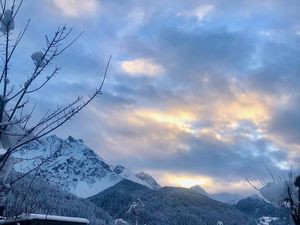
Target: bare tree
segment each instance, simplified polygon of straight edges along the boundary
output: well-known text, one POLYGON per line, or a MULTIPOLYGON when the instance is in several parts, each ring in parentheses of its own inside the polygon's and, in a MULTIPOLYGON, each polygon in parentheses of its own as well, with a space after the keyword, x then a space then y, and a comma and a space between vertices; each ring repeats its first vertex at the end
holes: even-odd
POLYGON ((25 34, 30 23, 30 19, 24 28, 17 34, 14 33, 15 21, 24 0, 17 1, 13 0, 9 1, 5 0, 0 0, 0 38, 2 38, 0 46, 0 54, 2 54, 2 66, 0 72, 0 146, 2 150, 0 157, 0 207, 3 207, 3 200, 10 185, 6 180, 7 175, 13 162, 12 154, 17 151, 20 147, 31 142, 35 141, 62 126, 82 110, 98 96, 101 94, 103 85, 106 77, 111 57, 109 59, 103 77, 98 86, 91 94, 85 97, 81 96, 76 97, 73 101, 65 105, 60 105, 53 109, 49 109, 38 119, 33 117, 34 110, 38 105, 31 106, 30 97, 39 91, 49 83, 55 76, 59 72, 61 68, 55 65, 55 59, 59 56, 75 42, 83 33, 73 36, 73 29, 65 26, 58 28, 52 36, 45 35, 45 46, 31 55, 33 66, 32 72, 25 77, 22 85, 17 85, 9 81, 13 75, 10 72, 11 61, 17 48, 21 42, 25 34), (45 71, 52 68, 52 72, 48 74, 45 71))

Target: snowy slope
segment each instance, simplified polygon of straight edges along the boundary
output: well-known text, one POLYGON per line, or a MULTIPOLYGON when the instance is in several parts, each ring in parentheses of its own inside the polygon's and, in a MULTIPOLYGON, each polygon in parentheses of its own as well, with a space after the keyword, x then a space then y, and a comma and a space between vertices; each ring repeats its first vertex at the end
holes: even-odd
POLYGON ((196 186, 191 186, 193 187, 189 188, 195 191, 200 194, 202 194, 208 196, 210 195, 199 185, 194 185, 196 186))
POLYGON ((237 203, 242 199, 244 198, 244 197, 238 194, 225 192, 220 193, 210 194, 210 196, 211 198, 224 203, 231 204, 233 205, 237 203))
POLYGON ((141 172, 135 175, 131 170, 121 165, 116 165, 118 166, 112 166, 112 170, 117 174, 121 176, 122 178, 130 180, 136 183, 138 183, 148 187, 151 189, 159 189, 160 187, 160 185, 149 175, 143 172, 141 172))
POLYGON ((225 192, 217 193, 210 194, 205 191, 200 185, 195 185, 190 188, 198 193, 209 197, 220 202, 221 202, 234 205, 235 204, 240 201, 240 200, 244 198, 244 197, 238 194, 225 192))
POLYGON ((42 163, 44 164, 39 168, 38 173, 48 181, 57 186, 80 197, 84 197, 85 198, 96 194, 116 184, 125 178, 152 188, 150 184, 149 186, 145 181, 138 178, 128 169, 124 168, 122 173, 117 173, 100 157, 84 144, 82 140, 77 140, 71 137, 64 140, 53 135, 22 147, 19 151, 14 154, 15 158, 21 159, 19 163, 15 164, 14 169, 18 172, 26 172, 42 163))
POLYGON ((141 180, 148 184, 147 186, 153 189, 158 189, 162 187, 156 182, 156 181, 153 177, 146 173, 142 172, 139 173, 135 175, 135 176, 141 180))
POLYGON ((259 219, 257 223, 257 225, 270 225, 275 224, 271 222, 275 222, 279 220, 279 218, 277 217, 272 217, 264 216, 260 218, 259 219))

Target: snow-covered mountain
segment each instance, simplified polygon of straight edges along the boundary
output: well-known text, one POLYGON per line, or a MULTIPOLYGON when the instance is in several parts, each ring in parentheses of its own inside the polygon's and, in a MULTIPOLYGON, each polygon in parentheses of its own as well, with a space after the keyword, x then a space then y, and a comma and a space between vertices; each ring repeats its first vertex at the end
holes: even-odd
POLYGON ((150 187, 149 186, 153 189, 158 189, 162 187, 156 182, 156 181, 153 177, 146 173, 142 172, 141 172, 137 174, 136 177, 141 180, 147 183, 148 185, 146 186, 150 187))
POLYGON ((84 197, 85 198, 96 194, 114 185, 124 179, 128 179, 146 186, 150 188, 157 189, 157 185, 153 185, 153 181, 142 179, 136 176, 128 169, 122 166, 110 166, 99 156, 92 150, 86 146, 82 140, 77 140, 72 137, 70 137, 64 140, 54 135, 52 135, 24 146, 14 154, 14 157, 18 159, 19 162, 14 165, 14 169, 18 172, 24 173, 40 165, 37 171, 37 173, 51 183, 80 197, 84 197))
POLYGON ((194 185, 196 186, 191 186, 193 187, 189 188, 197 192, 198 193, 208 196, 210 195, 199 185, 194 185))
POLYGON ((112 170, 117 174, 121 176, 122 178, 130 180, 136 183, 138 183, 148 187, 151 189, 159 189, 161 186, 157 183, 153 177, 148 174, 141 172, 135 175, 131 170, 121 165, 116 165, 118 166, 112 166, 112 170))
POLYGON ((217 193, 210 194, 205 191, 200 185, 196 185, 190 188, 198 193, 209 197, 220 202, 221 202, 234 205, 235 204, 239 202, 240 200, 244 198, 244 197, 238 194, 225 192, 217 193))
POLYGON ((231 204, 233 205, 237 203, 242 199, 244 198, 244 197, 238 194, 225 192, 221 192, 223 193, 216 193, 208 195, 211 197, 211 198, 224 203, 231 204))
POLYGON ((134 220, 136 217, 132 217, 127 211, 138 198, 144 206, 137 209, 142 213, 138 214, 139 224, 156 225, 216 225, 223 221, 225 225, 254 225, 256 224, 254 220, 234 207, 211 199, 205 195, 199 194, 191 189, 175 187, 163 187, 157 190, 151 190, 142 185, 127 180, 123 180, 117 184, 96 195, 89 198, 90 201, 110 214, 114 219, 121 218, 127 221, 131 224, 137 224, 134 220))

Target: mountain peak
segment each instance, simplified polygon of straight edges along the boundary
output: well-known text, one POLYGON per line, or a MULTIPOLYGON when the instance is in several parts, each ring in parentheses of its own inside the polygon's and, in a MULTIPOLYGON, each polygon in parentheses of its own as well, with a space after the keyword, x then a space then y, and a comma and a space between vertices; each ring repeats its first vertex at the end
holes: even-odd
POLYGON ((148 174, 141 172, 136 175, 129 169, 121 165, 117 165, 115 166, 111 166, 112 170, 117 174, 123 178, 143 185, 151 189, 156 189, 160 188, 160 186, 155 180, 155 179, 148 174))
POLYGON ((18 172, 27 172, 40 164, 46 160, 37 173, 49 182, 59 187, 80 197, 87 197, 95 194, 115 184, 121 180, 121 178, 111 170, 109 165, 100 157, 84 144, 71 137, 64 140, 54 135, 52 135, 25 146, 15 153, 13 156, 24 160, 14 165, 14 169, 18 172))
POLYGON ((153 177, 148 174, 144 172, 139 172, 141 173, 136 174, 136 177, 144 181, 152 187, 152 189, 158 189, 162 187, 156 182, 156 181, 153 177))
POLYGON ((49 182, 59 187, 80 197, 88 197, 96 194, 114 185, 124 179, 128 179, 134 182, 139 183, 150 188, 155 189, 157 184, 155 180, 150 176, 154 180, 148 179, 142 179, 138 177, 128 169, 121 165, 111 166, 107 163, 91 149, 84 144, 84 142, 76 139, 71 136, 65 139, 61 139, 55 135, 51 135, 40 140, 36 141, 24 146, 14 153, 14 157, 21 159, 21 161, 14 165, 14 169, 18 172, 24 173, 38 166, 41 162, 46 161, 39 169, 38 174, 49 182))
POLYGON ((71 136, 69 136, 67 140, 71 142, 75 142, 77 140, 71 136))
POLYGON ((198 193, 208 196, 210 195, 199 185, 194 185, 196 186, 191 186, 193 187, 189 188, 197 192, 198 193))
POLYGON ((123 173, 126 169, 124 166, 120 165, 115 165, 117 166, 113 166, 113 170, 117 175, 118 173, 118 175, 123 173))

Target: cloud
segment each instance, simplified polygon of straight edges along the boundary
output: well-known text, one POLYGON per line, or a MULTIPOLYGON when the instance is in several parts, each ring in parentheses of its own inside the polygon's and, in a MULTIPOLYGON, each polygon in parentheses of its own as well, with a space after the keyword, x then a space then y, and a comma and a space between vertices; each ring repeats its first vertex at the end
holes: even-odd
POLYGON ((193 15, 197 17, 199 21, 202 21, 204 19, 215 10, 215 6, 213 5, 204 5, 200 6, 193 11, 192 14, 193 15))
POLYGON ((266 93, 272 94, 273 96, 277 95, 279 98, 282 94, 295 92, 296 88, 300 83, 299 75, 300 67, 300 39, 292 37, 286 35, 285 37, 281 37, 281 41, 264 41, 261 45, 257 47, 259 50, 258 55, 255 56, 257 59, 259 66, 251 71, 250 70, 247 82, 248 88, 249 88, 266 93))
POLYGON ((246 93, 237 92, 235 98, 228 102, 224 102, 219 105, 217 109, 217 113, 220 121, 223 121, 228 123, 233 122, 237 122, 245 120, 248 120, 258 125, 261 124, 269 119, 269 115, 268 106, 263 101, 260 96, 258 96, 254 93, 250 93, 244 94, 246 93))
POLYGON ((122 61, 121 63, 121 67, 128 75, 133 76, 141 76, 139 75, 145 76, 149 76, 151 77, 161 75, 164 73, 164 68, 160 65, 153 62, 153 60, 149 59, 142 58, 140 59, 130 60, 122 61))
POLYGON ((86 16, 94 15, 99 5, 99 1, 95 0, 52 0, 54 6, 62 12, 64 16, 68 17, 79 18, 88 17, 86 16))
MULTIPOLYGON (((220 180, 226 180, 229 182, 235 182, 246 177, 256 179, 261 177, 266 172, 260 161, 264 161, 275 174, 281 169, 280 165, 284 165, 288 159, 286 149, 277 147, 269 140, 256 134, 260 128, 252 121, 241 121, 236 125, 231 127, 230 120, 224 122, 222 118, 217 117, 218 112, 199 116, 192 111, 191 112, 178 108, 173 108, 162 110, 147 108, 140 108, 134 103, 126 103, 126 100, 119 101, 118 106, 111 108, 107 105, 101 106, 107 110, 99 112, 95 106, 94 114, 101 125, 101 129, 95 132, 102 137, 97 145, 100 146, 99 151, 103 156, 102 149, 110 149, 106 153, 109 160, 116 160, 114 156, 118 155, 119 160, 127 164, 132 168, 136 170, 160 170, 169 173, 183 173, 187 174, 191 177, 204 176, 220 180), (209 117, 210 122, 205 125, 205 117, 209 117), (201 132, 207 129, 211 129, 211 132, 201 132), (222 173, 219 172, 222 167, 222 173)), ((182 179, 182 183, 188 183, 191 179, 182 179)), ((96 124, 93 119, 91 123, 85 120, 86 124, 96 124)), ((111 99, 108 103, 113 104, 111 99)), ((235 120, 240 121, 238 116, 235 120)))
POLYGON ((154 121, 158 123, 172 126, 185 132, 193 133, 195 132, 192 128, 191 122, 192 123, 196 119, 195 115, 194 115, 190 112, 183 111, 179 109, 173 111, 164 112, 156 110, 146 109, 140 109, 135 112, 137 116, 141 117, 142 118, 154 121))
POLYGON ((300 96, 296 96, 287 102, 284 106, 280 105, 277 106, 274 111, 272 115, 270 123, 268 125, 269 132, 273 135, 284 140, 286 143, 291 144, 295 144, 299 146, 300 146, 300 121, 299 112, 300 96))
MULTIPOLYGON (((50 0, 57 11, 66 17, 48 17, 43 15, 48 10, 32 12, 32 0, 23 16, 33 15, 39 26, 32 26, 29 36, 25 36, 25 47, 15 53, 24 58, 24 53, 29 55, 39 47, 32 35, 40 37, 41 30, 52 33, 56 26, 66 23, 67 17, 77 19, 70 21, 75 30, 83 29, 87 32, 68 51, 57 60, 58 65, 64 68, 59 77, 41 90, 37 99, 44 102, 39 105, 46 111, 49 106, 68 102, 78 95, 85 95, 96 86, 106 62, 106 55, 112 54, 123 61, 112 63, 103 91, 103 95, 74 120, 58 131, 59 135, 71 135, 81 138, 111 164, 123 164, 134 170, 143 170, 153 172, 163 184, 187 186, 196 182, 207 186, 209 190, 220 186, 243 191, 246 185, 242 180, 247 176, 254 179, 268 176, 260 162, 264 161, 274 173, 286 171, 290 162, 300 165, 300 122, 298 117, 300 74, 300 38, 296 35, 299 29, 299 2, 292 0, 287 4, 276 1, 267 1, 261 4, 258 0, 252 1, 233 1, 213 0, 206 4, 199 5, 198 1, 160 0, 140 1, 136 0, 122 1, 101 1, 101 13, 95 13, 99 5, 99 0, 50 0), (93 19, 88 28, 81 20, 93 14, 93 19), (41 96, 49 96, 46 100, 41 96), (155 77, 160 79, 148 79, 155 77)), ((20 76, 11 76, 20 82, 22 74, 29 74, 31 68, 24 72, 24 67, 27 63, 22 61, 16 70, 20 76)), ((37 8, 45 5, 38 2, 37 8)))
POLYGON ((196 8, 192 10, 181 13, 178 14, 181 15, 188 17, 196 17, 198 21, 202 21, 206 19, 209 15, 215 11, 215 5, 209 4, 205 4, 207 5, 201 5, 196 8))

